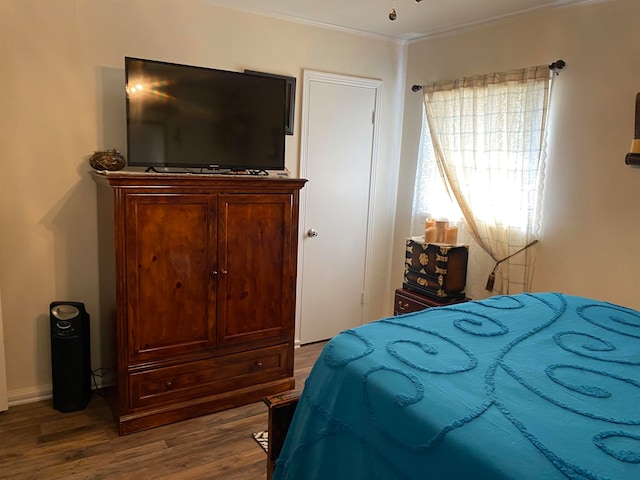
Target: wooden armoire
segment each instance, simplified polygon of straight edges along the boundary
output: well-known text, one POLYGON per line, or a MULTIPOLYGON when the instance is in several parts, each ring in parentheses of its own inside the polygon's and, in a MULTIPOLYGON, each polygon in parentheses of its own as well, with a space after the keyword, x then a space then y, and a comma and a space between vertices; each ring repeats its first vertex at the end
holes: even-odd
POLYGON ((92 172, 97 184, 99 243, 101 322, 112 322, 112 326, 102 325, 103 336, 112 331, 116 386, 110 401, 121 435, 261 400, 265 396, 294 388, 293 356, 299 191, 307 180, 266 176, 166 174, 119 172, 92 172))

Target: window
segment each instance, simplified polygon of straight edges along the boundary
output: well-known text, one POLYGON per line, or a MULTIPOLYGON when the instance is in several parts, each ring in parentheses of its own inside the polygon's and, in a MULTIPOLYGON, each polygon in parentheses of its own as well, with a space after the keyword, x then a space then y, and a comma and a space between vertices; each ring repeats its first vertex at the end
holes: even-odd
POLYGON ((418 234, 426 216, 447 218, 451 221, 461 220, 465 230, 481 248, 500 264, 496 271, 495 292, 500 293, 515 293, 529 290, 532 274, 533 252, 530 248, 515 254, 538 238, 544 170, 544 143, 551 77, 548 65, 514 71, 464 78, 452 81, 424 85, 425 113, 414 199, 413 218, 414 232, 418 234))

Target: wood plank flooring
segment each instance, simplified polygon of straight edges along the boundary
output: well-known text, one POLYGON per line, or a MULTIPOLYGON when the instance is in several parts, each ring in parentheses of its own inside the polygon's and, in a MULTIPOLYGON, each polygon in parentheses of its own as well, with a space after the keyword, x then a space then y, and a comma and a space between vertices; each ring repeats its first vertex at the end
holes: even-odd
MULTIPOLYGON (((253 432, 267 429, 267 406, 261 402, 121 437, 118 435, 115 423, 105 400, 94 393, 87 408, 80 412, 62 413, 54 410, 50 400, 12 407, 8 411, 0 413, 0 478, 8 480, 33 480, 52 479, 79 480, 83 479, 188 480, 222 479, 227 480, 265 480, 267 456, 251 436, 253 432)), ((295 350, 295 368, 296 386, 302 386, 325 342, 302 346, 295 350)))

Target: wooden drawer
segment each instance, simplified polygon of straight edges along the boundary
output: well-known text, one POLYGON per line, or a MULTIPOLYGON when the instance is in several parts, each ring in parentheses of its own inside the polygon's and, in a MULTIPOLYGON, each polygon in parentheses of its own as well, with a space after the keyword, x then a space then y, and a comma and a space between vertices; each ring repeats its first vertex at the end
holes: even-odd
POLYGON ((157 404, 191 399, 221 393, 291 376, 289 365, 289 345, 278 346, 255 350, 172 366, 148 370, 143 372, 131 374, 129 378, 130 395, 130 408, 137 408, 157 404))
POLYGON ((421 295, 415 292, 405 289, 398 289, 395 291, 394 304, 394 315, 404 314, 423 310, 427 308, 454 304, 469 301, 469 298, 466 298, 454 300, 446 300, 439 302, 433 299, 421 295))

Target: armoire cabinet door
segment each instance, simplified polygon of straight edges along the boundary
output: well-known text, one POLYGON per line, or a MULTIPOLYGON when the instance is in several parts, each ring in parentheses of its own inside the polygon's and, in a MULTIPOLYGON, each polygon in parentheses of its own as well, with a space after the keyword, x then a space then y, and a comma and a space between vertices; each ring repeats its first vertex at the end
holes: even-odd
POLYGON ((220 272, 218 287, 218 345, 229 345, 277 337, 287 340, 292 328, 295 304, 295 251, 296 239, 291 236, 298 230, 292 227, 292 194, 220 194, 218 198, 218 249, 220 272))
POLYGON ((216 312, 215 282, 216 248, 215 195, 186 194, 176 195, 146 194, 127 194, 125 202, 125 243, 128 353, 130 363, 165 358, 169 356, 216 347, 215 325, 216 312))

